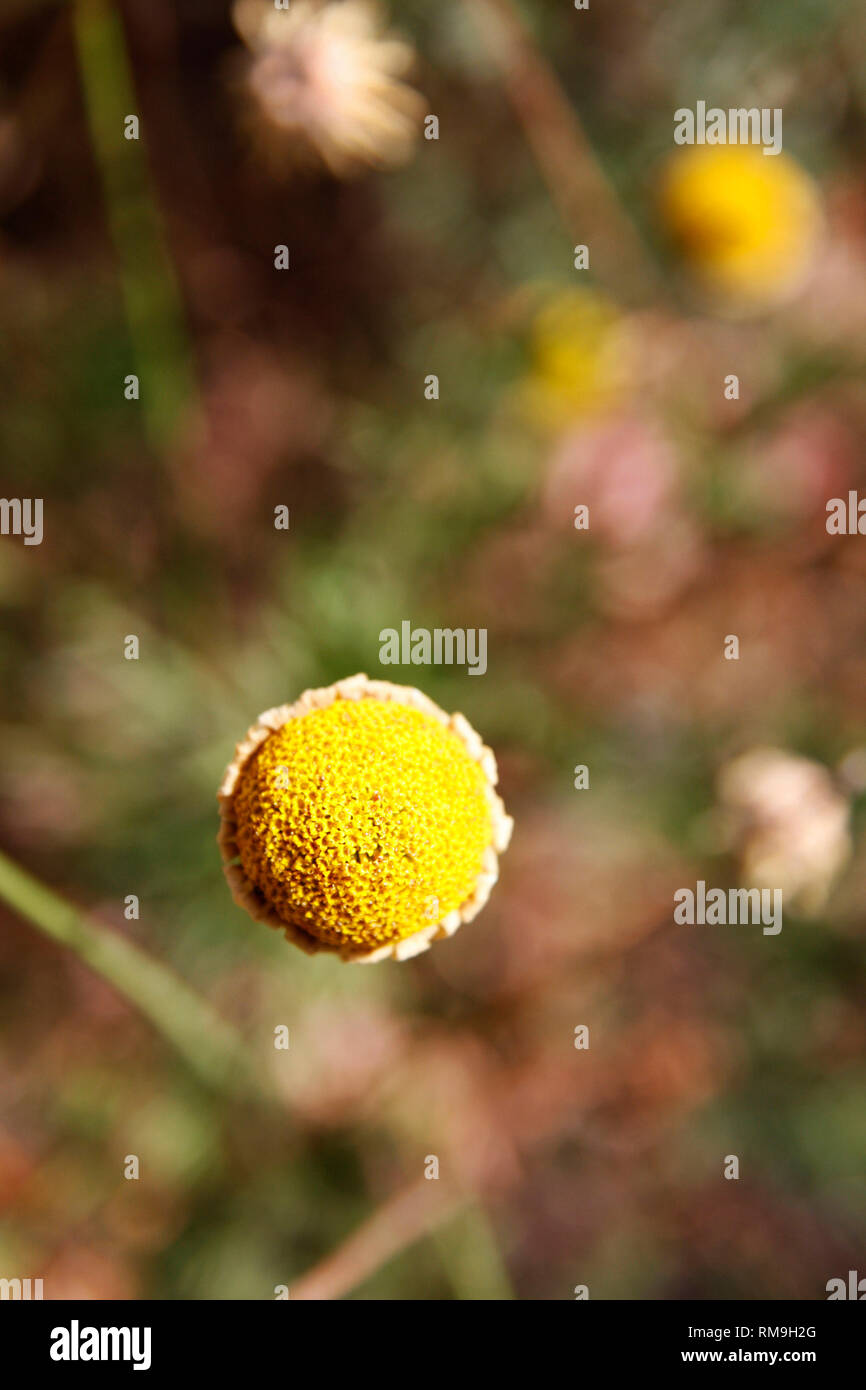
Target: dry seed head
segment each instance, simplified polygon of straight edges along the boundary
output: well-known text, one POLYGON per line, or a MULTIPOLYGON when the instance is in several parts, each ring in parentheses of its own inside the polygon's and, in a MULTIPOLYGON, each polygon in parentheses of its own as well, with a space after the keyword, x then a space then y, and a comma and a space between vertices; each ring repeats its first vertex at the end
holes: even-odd
POLYGON ((293 154, 314 153, 337 177, 345 177, 364 167, 392 167, 405 162, 412 152, 426 105, 420 95, 401 80, 414 62, 412 46, 384 32, 381 11, 372 0, 294 0, 288 11, 278 11, 266 0, 237 0, 233 10, 234 24, 250 51, 246 85, 273 138, 282 136, 294 146, 293 154))

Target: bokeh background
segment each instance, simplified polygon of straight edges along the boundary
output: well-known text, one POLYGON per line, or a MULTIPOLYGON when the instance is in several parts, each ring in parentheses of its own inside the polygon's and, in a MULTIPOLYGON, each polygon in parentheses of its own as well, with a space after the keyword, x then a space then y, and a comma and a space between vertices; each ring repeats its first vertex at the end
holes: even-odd
POLYGON ((627 0, 577 13, 568 1, 411 0, 337 21, 296 1, 292 42, 221 0, 3 0, 0 30, 0 450, 4 496, 45 498, 44 544, 1 538, 0 1276, 44 1277, 46 1298, 200 1299, 293 1297, 415 1299, 591 1298, 824 1298, 826 1281, 863 1266, 866 1225, 866 996, 864 985, 866 540, 826 533, 826 500, 866 486, 866 196, 866 13, 839 0, 627 0), (233 906, 219 866, 215 790, 235 743, 259 711, 358 670, 420 685, 446 709, 461 709, 495 749, 515 835, 490 905, 473 925, 414 961, 362 969, 299 954, 233 906), (697 103, 784 109, 784 155, 731 161, 673 145, 673 110, 697 103), (696 882, 782 886, 784 930, 674 926, 673 891, 696 882), (379 668, 379 630, 415 625, 488 628, 489 672, 379 668), (58 944, 54 894, 157 963, 148 1018, 136 1006, 134 953, 93 972, 82 940, 58 944), (243 1041, 255 1081, 248 1089, 194 1064, 217 1017, 243 1041), (178 976, 194 991, 184 1047, 153 1019, 178 976), (290 246, 291 270, 274 270, 275 245, 290 246), (123 139, 128 113, 140 116, 141 140, 123 139), (573 529, 577 504, 590 506, 590 531, 573 529), (423 116, 439 116, 439 140, 423 139, 423 116), (127 374, 140 375, 141 400, 124 399, 127 374), (126 635, 140 637, 140 660, 123 660, 126 635), (574 245, 590 246, 589 270, 574 269, 574 245), (726 635, 739 636, 740 661, 723 659, 726 635), (723 1179, 726 1155, 739 1156, 740 1180, 723 1179))

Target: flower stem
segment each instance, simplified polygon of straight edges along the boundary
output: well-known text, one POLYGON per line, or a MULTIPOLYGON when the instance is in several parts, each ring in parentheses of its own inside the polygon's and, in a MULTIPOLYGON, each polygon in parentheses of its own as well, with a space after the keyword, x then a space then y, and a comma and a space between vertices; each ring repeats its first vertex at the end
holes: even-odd
POLYGON ((179 289, 144 154, 146 132, 138 108, 120 15, 106 0, 75 0, 73 13, 76 50, 94 152, 102 182, 110 230, 116 254, 136 373, 140 376, 141 406, 148 440, 159 453, 170 446, 193 399, 193 380, 179 289), (126 139, 125 129, 128 116, 140 119, 139 139, 126 139))
POLYGON ((501 69, 505 88, 563 224, 576 243, 590 246, 594 266, 609 288, 621 297, 643 306, 657 298, 662 289, 659 271, 596 158, 580 120, 552 68, 538 48, 512 0, 466 0, 477 15, 486 40, 501 69))
POLYGON ((132 942, 97 923, 37 880, 4 854, 0 853, 0 899, 53 941, 73 952, 83 963, 106 980, 135 1006, 177 1050, 200 1080, 209 1088, 253 1099, 266 1099, 259 1071, 239 1036, 183 980, 132 942))

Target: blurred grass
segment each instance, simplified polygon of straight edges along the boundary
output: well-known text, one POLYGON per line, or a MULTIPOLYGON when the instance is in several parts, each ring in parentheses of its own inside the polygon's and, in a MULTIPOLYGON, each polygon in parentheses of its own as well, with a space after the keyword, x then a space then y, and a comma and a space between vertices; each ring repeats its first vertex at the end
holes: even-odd
POLYGON ((116 254, 133 355, 129 368, 117 371, 117 391, 122 394, 124 377, 132 370, 140 377, 140 405, 130 403, 130 410, 141 409, 149 441, 159 457, 176 439, 179 428, 194 403, 194 385, 178 285, 146 161, 147 123, 138 106, 127 56, 121 14, 109 0, 74 0, 73 11, 77 52, 94 153, 99 166, 116 254), (141 138, 129 141, 124 134, 125 118, 131 115, 139 116, 141 138))
POLYGON ((258 1099, 263 1093, 260 1070, 235 1034, 198 996, 164 965, 115 932, 99 926, 24 871, 7 856, 0 853, 0 899, 56 943, 73 952, 81 962, 98 973, 135 1005, 178 1051, 198 1078, 211 1088, 258 1099))

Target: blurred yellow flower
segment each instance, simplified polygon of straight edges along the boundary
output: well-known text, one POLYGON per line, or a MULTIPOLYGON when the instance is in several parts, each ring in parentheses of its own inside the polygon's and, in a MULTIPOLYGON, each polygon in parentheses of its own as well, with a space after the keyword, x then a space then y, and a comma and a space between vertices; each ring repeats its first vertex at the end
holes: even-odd
POLYGON ((792 296, 803 283, 814 259, 824 218, 816 185, 801 167, 786 155, 767 156, 756 146, 693 146, 680 150, 670 159, 663 173, 660 195, 660 215, 671 239, 696 282, 719 309, 734 314, 772 308, 792 296))
POLYGON ((400 79, 415 61, 412 46, 383 32, 381 12, 374 0, 293 0, 289 8, 277 10, 270 0, 237 0, 233 8, 234 25, 252 53, 246 82, 271 130, 295 138, 294 153, 313 153, 337 176, 344 177, 365 166, 392 167, 408 160, 424 113, 424 99, 400 79))
POLYGON ((543 307, 533 321, 530 336, 530 370, 520 387, 520 400, 526 415, 539 427, 556 431, 585 416, 603 412, 621 400, 630 376, 632 335, 627 321, 612 302, 594 290, 574 289, 560 293, 543 307))

